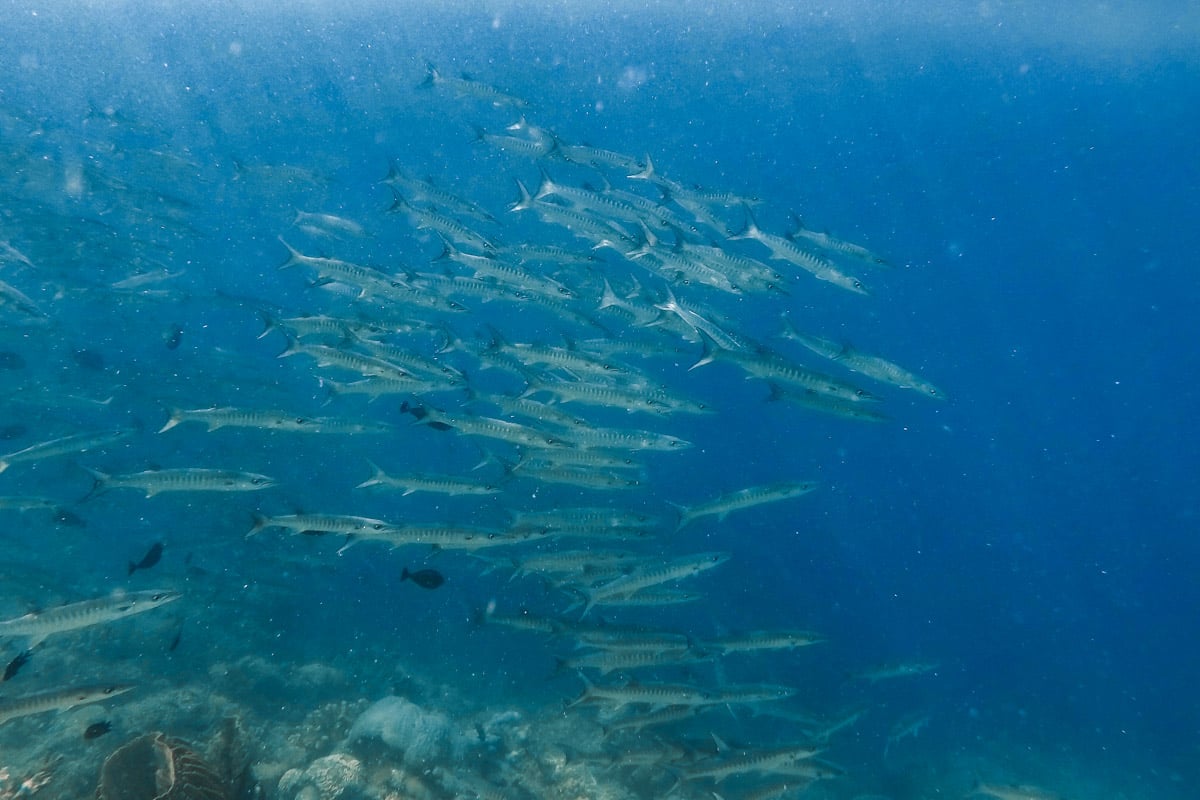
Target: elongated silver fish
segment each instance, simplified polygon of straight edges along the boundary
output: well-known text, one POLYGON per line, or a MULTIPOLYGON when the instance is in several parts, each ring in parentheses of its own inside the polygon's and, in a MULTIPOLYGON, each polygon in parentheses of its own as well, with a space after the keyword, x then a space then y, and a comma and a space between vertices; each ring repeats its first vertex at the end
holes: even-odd
POLYGON ((691 577, 723 564, 732 556, 727 552, 704 552, 685 556, 673 559, 659 566, 637 570, 597 586, 581 588, 579 593, 585 598, 584 615, 594 606, 614 599, 627 597, 646 588, 691 577))
POLYGON ((728 237, 732 240, 754 239, 769 249, 773 259, 789 262, 808 272, 818 279, 855 293, 865 295, 869 293, 860 280, 842 272, 826 259, 809 252, 790 239, 762 231, 758 226, 748 208, 746 229, 740 234, 728 237))
POLYGON ((945 399, 944 393, 931 383, 912 372, 892 362, 879 357, 860 352, 848 344, 798 332, 793 329, 785 332, 784 337, 793 339, 820 356, 840 364, 848 369, 878 381, 896 386, 903 389, 914 390, 935 399, 945 399))
POLYGON ((687 647, 669 650, 633 649, 614 651, 597 651, 555 659, 561 669, 593 669, 604 675, 617 670, 627 670, 645 667, 658 667, 699 662, 708 659, 712 655, 687 647))
POLYGON ((745 751, 701 762, 685 771, 684 776, 685 780, 712 779, 718 784, 729 776, 751 774, 770 775, 780 768, 794 765, 798 762, 813 758, 822 751, 807 744, 798 744, 760 750, 745 751))
POLYGON ((289 515, 269 516, 255 514, 252 529, 246 534, 247 538, 263 530, 270 528, 282 528, 294 533, 313 534, 339 534, 354 535, 385 531, 395 526, 382 520, 352 515, 301 513, 289 515))
POLYGON ((822 635, 807 631, 784 631, 764 630, 723 636, 717 639, 705 640, 702 644, 703 649, 710 649, 725 655, 733 653, 772 650, 788 650, 820 643, 826 641, 822 635))
MULTIPOLYGON (((486 548, 513 544, 526 538, 506 531, 467 526, 435 525, 409 525, 393 526, 381 531, 362 531, 363 540, 386 542, 394 548, 409 545, 423 545, 438 549, 471 551, 486 548)), ((351 540, 338 551, 343 552, 355 540, 351 540)))
POLYGON ((426 492, 451 496, 468 495, 491 495, 501 492, 499 487, 489 483, 452 476, 436 475, 413 475, 395 476, 387 474, 383 469, 369 461, 374 472, 371 477, 359 484, 354 488, 364 488, 376 486, 398 489, 403 497, 418 492, 426 492))
POLYGON ((205 409, 173 409, 168 420, 158 432, 164 432, 184 422, 195 421, 205 423, 209 432, 226 427, 234 427, 278 431, 324 434, 341 434, 345 435, 391 431, 391 426, 380 423, 371 423, 324 417, 304 417, 282 411, 237 408, 233 407, 213 407, 205 409))
POLYGON ((680 518, 676 531, 696 520, 705 516, 715 515, 720 523, 731 512, 798 497, 809 493, 818 487, 819 483, 811 481, 785 482, 765 486, 751 487, 726 493, 713 500, 688 507, 679 506, 680 518))
POLYGON ((0 472, 4 471, 13 464, 41 460, 64 455, 77 454, 108 445, 127 437, 134 432, 130 429, 118 429, 106 431, 75 434, 39 443, 0 457, 0 472))
POLYGON ((700 686, 683 684, 641 684, 631 683, 618 686, 593 684, 581 672, 579 676, 586 684, 585 692, 570 705, 582 703, 599 703, 618 709, 634 704, 651 706, 653 708, 661 708, 671 706, 688 706, 693 707, 711 704, 707 691, 700 686))
POLYGON ((147 497, 169 492, 232 492, 261 490, 274 485, 277 481, 267 476, 254 473, 228 470, 195 468, 187 468, 152 470, 116 475, 107 474, 87 467, 82 467, 94 477, 95 484, 89 496, 112 488, 129 488, 142 490, 147 497))
POLYGON ((179 598, 182 594, 176 591, 159 589, 123 593, 101 598, 90 599, 28 614, 0 622, 0 636, 29 636, 28 649, 32 648, 51 635, 107 623, 157 608, 179 598))
POLYGON ((466 77, 458 77, 443 74, 432 64, 427 64, 427 76, 420 86, 447 90, 461 97, 473 98, 486 101, 497 107, 513 107, 522 108, 529 105, 526 100, 503 91, 489 84, 466 77))
POLYGON ((132 690, 135 686, 126 684, 102 684, 47 691, 27 695, 7 700, 0 700, 0 725, 17 718, 53 711, 63 711, 82 705, 104 701, 132 690))

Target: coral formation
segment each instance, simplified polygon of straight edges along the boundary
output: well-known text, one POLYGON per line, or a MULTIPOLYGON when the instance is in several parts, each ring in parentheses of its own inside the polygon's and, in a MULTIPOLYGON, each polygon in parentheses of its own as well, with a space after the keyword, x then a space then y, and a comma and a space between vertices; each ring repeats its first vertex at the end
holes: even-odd
POLYGON ((288 770, 279 780, 278 795, 282 800, 353 800, 364 795, 365 774, 362 763, 356 758, 346 753, 334 753, 315 760, 303 770, 297 769, 288 770))
POLYGON ((423 767, 460 758, 468 745, 465 735, 441 712, 426 710, 404 698, 390 696, 380 700, 368 708, 354 723, 347 738, 350 743, 365 739, 380 741, 388 747, 401 753, 403 764, 409 767, 423 767))

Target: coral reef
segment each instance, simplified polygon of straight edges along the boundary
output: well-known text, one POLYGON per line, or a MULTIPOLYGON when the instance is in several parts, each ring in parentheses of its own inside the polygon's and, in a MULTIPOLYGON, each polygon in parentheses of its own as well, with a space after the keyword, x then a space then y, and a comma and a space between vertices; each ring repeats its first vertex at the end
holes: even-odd
POLYGON ((292 769, 284 773, 279 782, 278 795, 282 800, 351 800, 365 796, 365 774, 362 763, 356 758, 346 753, 334 753, 315 760, 304 769, 292 769))
POLYGON ((402 763, 408 767, 424 767, 461 758, 469 743, 466 735, 452 724, 449 718, 441 712, 426 710, 404 698, 391 696, 379 700, 360 715, 351 728, 347 738, 350 743, 366 740, 375 740, 400 753, 402 763))

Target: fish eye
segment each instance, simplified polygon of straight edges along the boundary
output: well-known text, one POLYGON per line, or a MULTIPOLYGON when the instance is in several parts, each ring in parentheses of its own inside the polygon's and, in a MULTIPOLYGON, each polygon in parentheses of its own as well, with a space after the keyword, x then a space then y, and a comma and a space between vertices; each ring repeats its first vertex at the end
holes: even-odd
POLYGON ((380 531, 385 529, 385 525, 378 523, 372 524, 372 529, 376 531, 380 531))
POLYGON ((155 593, 150 598, 152 602, 161 600, 166 597, 166 593, 155 593))
POLYGON ((252 485, 262 485, 266 483, 266 479, 260 477, 256 477, 251 480, 252 485))
POLYGON ((103 688, 103 694, 110 695, 117 691, 117 687, 113 686, 103 688))

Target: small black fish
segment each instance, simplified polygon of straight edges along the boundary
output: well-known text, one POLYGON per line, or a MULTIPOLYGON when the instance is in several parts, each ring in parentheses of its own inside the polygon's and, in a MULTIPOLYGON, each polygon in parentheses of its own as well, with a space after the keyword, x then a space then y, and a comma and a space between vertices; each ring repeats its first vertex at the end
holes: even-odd
POLYGON ((72 351, 72 357, 78 366, 82 368, 97 371, 102 371, 106 368, 106 363, 102 354, 98 351, 84 348, 72 351))
POLYGON ((430 590, 436 589, 445 583, 445 578, 441 573, 433 569, 424 569, 414 572, 410 572, 407 568, 403 568, 401 580, 410 580, 422 588, 430 590))
POLYGON ((75 527, 86 527, 86 521, 76 514, 68 510, 59 508, 55 513, 54 520, 59 524, 75 527))
POLYGON ((27 433, 28 429, 27 426, 17 423, 0 426, 0 440, 10 440, 19 438, 27 433))
POLYGON ((3 676, 0 680, 7 681, 14 677, 22 667, 29 661, 31 654, 31 650, 26 650, 19 653, 7 666, 4 671, 3 676))
POLYGON ((136 563, 131 561, 128 567, 128 575, 132 575, 135 571, 149 569, 156 565, 160 560, 163 552, 164 546, 162 542, 157 542, 152 545, 148 551, 140 561, 136 563))
POLYGON ((83 737, 86 741, 96 739, 111 731, 112 727, 110 722, 105 720, 91 724, 84 730, 83 737))
POLYGON ((168 329, 164 331, 163 336, 165 346, 170 350, 176 350, 181 343, 183 334, 183 329, 177 324, 172 324, 168 329))
POLYGON ((178 647, 181 641, 182 635, 182 627, 179 630, 173 638, 168 648, 168 652, 174 652, 178 647))
POLYGON ((0 351, 0 369, 17 370, 25 367, 26 363, 21 355, 12 351, 0 351))

